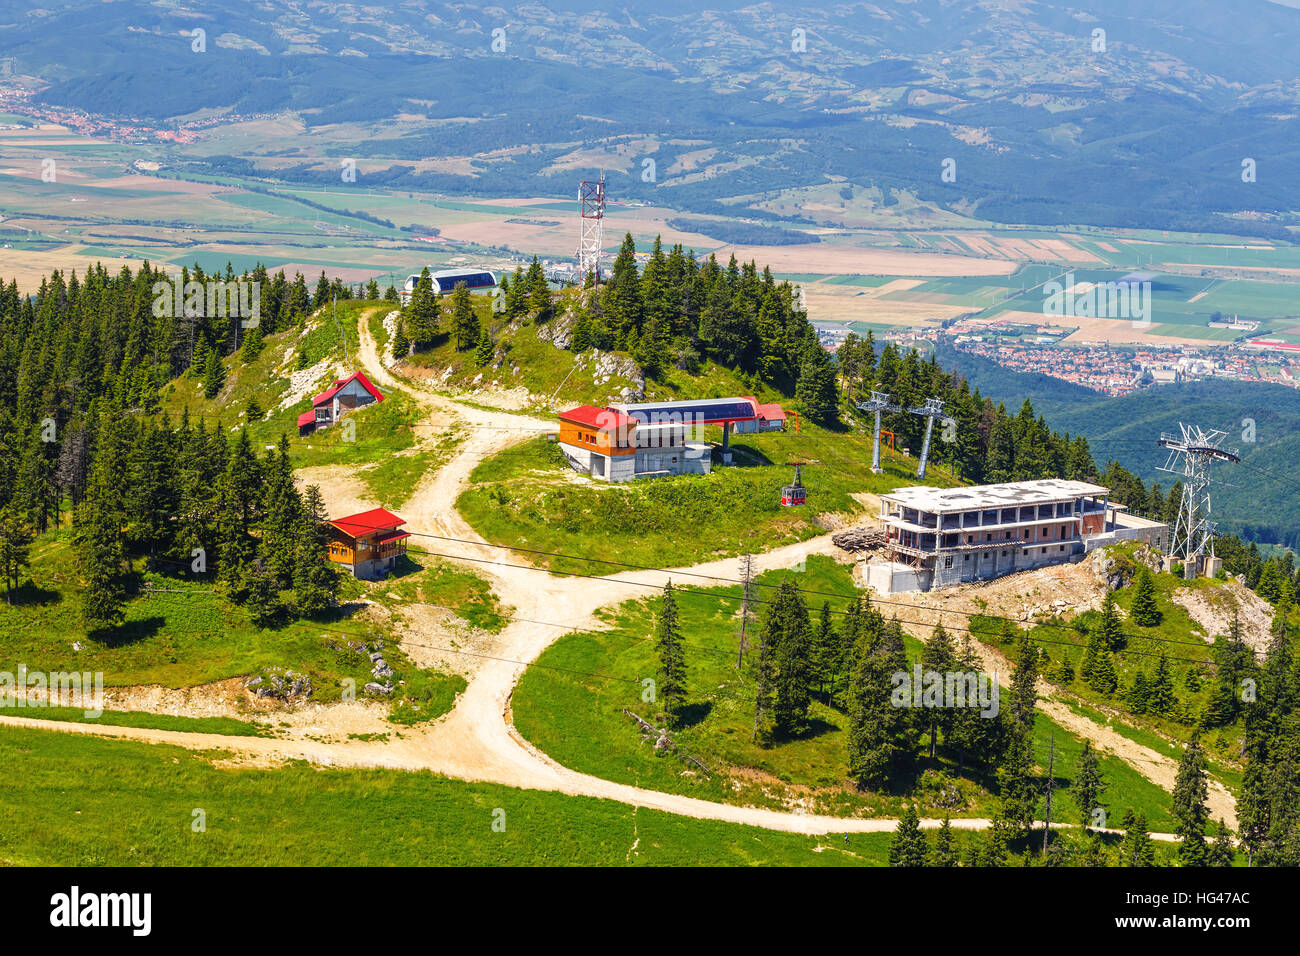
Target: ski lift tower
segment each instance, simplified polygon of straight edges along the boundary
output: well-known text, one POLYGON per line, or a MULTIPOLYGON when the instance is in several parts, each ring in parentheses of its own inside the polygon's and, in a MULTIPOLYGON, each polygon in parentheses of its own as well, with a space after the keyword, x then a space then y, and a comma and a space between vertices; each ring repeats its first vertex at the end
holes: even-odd
POLYGON ((874 413, 872 473, 881 473, 880 460, 881 426, 881 412, 902 412, 901 406, 892 404, 888 393, 873 390, 869 401, 857 403, 857 408, 863 411, 874 413))
POLYGON ((1212 519, 1210 488, 1210 471, 1215 462, 1240 462, 1241 458, 1236 449, 1224 448, 1221 443, 1227 432, 1180 423, 1180 435, 1162 434, 1157 443, 1170 452, 1167 463, 1158 469, 1181 476, 1182 496, 1174 530, 1170 539, 1169 558, 1180 558, 1184 564, 1184 577, 1194 578, 1200 569, 1210 577, 1218 571, 1218 562, 1214 549, 1215 523, 1212 519))
POLYGON ((909 409, 909 413, 924 416, 927 420, 923 443, 916 474, 917 479, 925 479, 934 420, 939 419, 945 426, 951 423, 955 426, 956 420, 944 412, 942 399, 930 398, 921 406, 909 409))
POLYGON ((594 275, 595 283, 600 281, 600 262, 603 246, 603 219, 606 205, 604 176, 603 171, 599 181, 583 180, 580 185, 579 195, 580 209, 580 243, 577 251, 579 283, 583 282, 589 273, 594 275))

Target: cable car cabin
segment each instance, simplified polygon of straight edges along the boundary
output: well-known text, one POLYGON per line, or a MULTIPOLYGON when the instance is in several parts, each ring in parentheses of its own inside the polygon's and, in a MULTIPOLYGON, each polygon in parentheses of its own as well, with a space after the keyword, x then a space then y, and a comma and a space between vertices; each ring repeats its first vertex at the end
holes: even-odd
POLYGON ((807 493, 801 479, 801 469, 808 462, 800 461, 786 462, 795 469, 792 483, 783 487, 781 502, 782 506, 802 506, 806 504, 807 493))

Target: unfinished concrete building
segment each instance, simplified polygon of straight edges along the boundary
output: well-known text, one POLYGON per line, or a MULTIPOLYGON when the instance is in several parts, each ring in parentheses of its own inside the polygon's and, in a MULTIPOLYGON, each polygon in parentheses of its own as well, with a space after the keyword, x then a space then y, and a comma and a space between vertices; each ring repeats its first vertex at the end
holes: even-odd
POLYGON ((882 554, 866 563, 866 583, 881 593, 920 591, 993 578, 1046 565, 1077 561, 1096 548, 1123 540, 1141 540, 1160 551, 1168 540, 1168 526, 1129 514, 1125 506, 1109 502, 1109 489, 1085 482, 1057 478, 945 489, 922 486, 903 487, 881 496, 881 518, 887 535, 882 554))

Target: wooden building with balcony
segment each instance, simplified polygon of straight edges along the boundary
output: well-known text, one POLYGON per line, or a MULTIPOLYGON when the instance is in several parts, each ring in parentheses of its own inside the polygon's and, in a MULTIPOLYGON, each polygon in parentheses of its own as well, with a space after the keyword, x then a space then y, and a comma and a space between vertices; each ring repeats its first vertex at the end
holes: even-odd
POLYGON ((394 568, 397 562, 406 552, 406 542, 411 534, 399 530, 406 521, 382 508, 376 509, 328 521, 330 537, 327 553, 328 560, 348 567, 356 578, 371 580, 382 577, 394 568))

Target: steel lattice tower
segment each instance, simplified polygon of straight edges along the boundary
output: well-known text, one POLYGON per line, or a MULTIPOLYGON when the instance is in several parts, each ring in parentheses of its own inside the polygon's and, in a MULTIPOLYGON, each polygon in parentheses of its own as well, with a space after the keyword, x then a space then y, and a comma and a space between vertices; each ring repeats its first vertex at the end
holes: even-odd
POLYGON ((1216 462, 1237 462, 1241 460, 1237 450, 1224 447, 1220 444, 1227 434, 1222 430, 1204 430, 1198 426, 1180 423, 1181 435, 1162 434, 1157 443, 1170 452, 1167 463, 1158 469, 1181 476, 1182 496, 1175 526, 1170 541, 1169 556, 1182 559, 1190 575, 1204 557, 1214 558, 1215 523, 1212 519, 1210 488, 1212 465, 1216 462))
POLYGON ((857 408, 863 411, 874 413, 872 471, 877 474, 882 470, 880 466, 880 444, 881 416, 882 412, 902 412, 901 406, 892 404, 888 393, 873 390, 869 401, 857 403, 857 408))
POLYGON ((580 240, 577 253, 579 282, 585 281, 587 275, 592 272, 597 283, 600 279, 600 263, 603 247, 603 218, 605 210, 605 188, 603 172, 599 181, 583 180, 580 185, 579 195, 580 209, 580 240))
POLYGON ((910 413, 920 415, 927 418, 927 423, 916 475, 917 479, 923 479, 926 474, 933 425, 936 418, 942 421, 945 425, 951 422, 955 424, 955 419, 945 413, 943 409, 943 400, 936 398, 930 398, 921 406, 909 409, 910 413))

